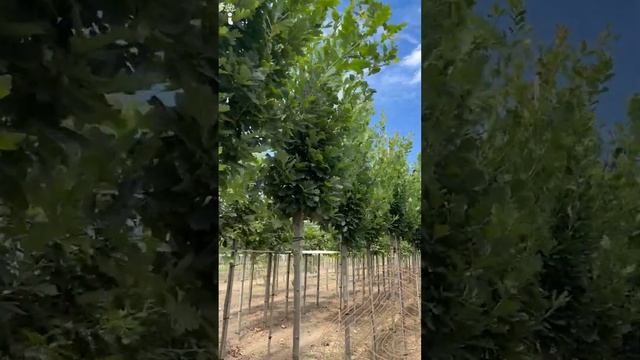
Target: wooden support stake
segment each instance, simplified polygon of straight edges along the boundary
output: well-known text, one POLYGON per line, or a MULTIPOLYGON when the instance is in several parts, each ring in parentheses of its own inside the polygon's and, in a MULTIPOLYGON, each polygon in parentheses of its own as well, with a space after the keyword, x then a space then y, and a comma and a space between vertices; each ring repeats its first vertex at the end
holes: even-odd
POLYGON ((354 304, 355 304, 357 292, 356 283, 356 275, 355 266, 356 258, 354 255, 352 258, 351 256, 352 274, 352 284, 353 296, 353 300, 354 304))
POLYGON ((372 329, 372 358, 376 359, 375 355, 377 351, 377 337, 375 317, 375 312, 373 296, 372 297, 373 291, 373 282, 371 274, 371 268, 373 263, 371 254, 369 250, 367 250, 367 254, 369 270, 368 284, 369 290, 370 316, 370 320, 372 329))
POLYGON ((273 258, 273 254, 269 252, 268 257, 268 261, 265 282, 265 295, 264 300, 263 323, 266 328, 268 318, 269 298, 271 278, 271 274, 273 258))
POLYGON ((300 265, 302 250, 304 246, 304 215, 302 211, 300 211, 293 217, 294 233, 293 247, 294 257, 294 311, 293 334, 293 339, 292 360, 300 360, 300 339, 301 325, 300 280, 300 265))
POLYGON ((377 254, 375 257, 375 266, 376 274, 377 282, 376 280, 377 289, 377 293, 379 296, 380 290, 380 279, 379 264, 378 259, 379 261, 379 257, 377 254))
POLYGON ((254 278, 255 254, 251 254, 251 259, 250 280, 249 295, 249 299, 248 310, 250 313, 251 308, 252 298, 252 294, 254 278))
POLYGON ((402 269, 400 268, 401 264, 401 257, 399 251, 399 241, 397 237, 395 237, 396 255, 397 270, 398 292, 400 310, 401 330, 403 342, 404 350, 405 354, 407 351, 406 335, 405 328, 404 313, 403 292, 402 273, 402 269))
POLYGON ((268 339, 268 357, 271 358, 271 353, 272 331, 272 320, 273 316, 274 300, 276 289, 276 284, 278 273, 277 271, 279 258, 276 254, 273 264, 273 278, 271 290, 271 301, 269 307, 269 321, 268 328, 269 326, 268 339))
POLYGON ((341 313, 344 312, 345 321, 344 354, 346 360, 351 360, 351 350, 350 327, 350 321, 351 317, 347 312, 349 301, 348 289, 346 289, 346 284, 348 284, 347 249, 345 244, 341 244, 342 280, 341 302, 343 307, 341 313))
POLYGON ((383 255, 381 259, 382 266, 383 284, 383 289, 386 294, 387 289, 386 280, 387 279, 386 275, 386 271, 385 260, 386 256, 383 255))
POLYGON ((317 257, 317 273, 316 300, 316 306, 319 307, 319 297, 320 279, 320 254, 318 254, 317 257))
POLYGON ((329 269, 330 265, 328 259, 326 259, 325 262, 325 273, 326 291, 330 290, 329 289, 328 285, 329 283, 329 269))
POLYGON ((238 312, 238 328, 236 333, 239 335, 241 334, 241 320, 243 304, 244 287, 245 277, 246 263, 247 257, 247 253, 243 253, 243 263, 242 274, 241 285, 240 304, 240 308, 238 312))
POLYGON ((363 304, 364 304, 366 292, 365 289, 366 278, 365 271, 365 256, 363 253, 363 257, 361 262, 362 266, 361 265, 362 277, 362 288, 363 304))
POLYGON ((220 359, 224 359, 226 354, 226 345, 229 320, 231 297, 232 299, 233 286, 234 272, 236 256, 236 239, 234 238, 233 240, 231 261, 229 265, 227 287, 225 297, 223 312, 223 324, 220 344, 219 351, 220 351, 219 356, 220 359))
POLYGON ((287 261, 286 282, 285 303, 285 320, 288 320, 288 314, 289 294, 289 284, 290 272, 291 254, 287 254, 287 261))
POLYGON ((304 259, 304 281, 303 294, 303 298, 302 313, 304 314, 306 303, 307 284, 308 266, 308 262, 309 256, 305 254, 304 259))

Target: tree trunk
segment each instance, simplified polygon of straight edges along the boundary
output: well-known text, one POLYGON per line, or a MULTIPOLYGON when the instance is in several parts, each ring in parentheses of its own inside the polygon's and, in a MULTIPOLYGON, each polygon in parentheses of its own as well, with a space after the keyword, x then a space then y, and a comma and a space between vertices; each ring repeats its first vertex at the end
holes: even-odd
POLYGON ((250 278, 249 297, 248 311, 250 312, 251 308, 252 296, 253 285, 255 264, 255 254, 251 253, 251 259, 250 278))
POLYGON ((293 245, 294 259, 294 311, 293 334, 293 339, 292 360, 300 360, 300 340, 301 324, 300 279, 300 272, 301 252, 304 245, 304 241, 303 237, 304 233, 304 215, 302 210, 295 215, 293 220, 294 230, 294 241, 293 245))
POLYGON ((355 266, 356 258, 354 255, 352 258, 351 256, 352 274, 352 282, 353 300, 355 306, 356 297, 357 293, 356 282, 356 273, 355 266))
POLYGON ((419 265, 419 253, 416 247, 415 256, 415 263, 416 271, 415 275, 416 297, 418 314, 418 318, 421 319, 421 300, 420 285, 421 269, 419 265))
POLYGON ((303 297, 302 313, 303 315, 305 311, 306 301, 307 284, 308 272, 308 262, 309 256, 305 254, 304 259, 304 278, 303 297))
MULTIPOLYGON (((274 280, 273 280, 275 284, 275 291, 277 292, 279 280, 280 279, 276 276, 273 277, 274 280)), ((274 261, 277 265, 279 262, 279 260, 280 254, 276 254, 278 253, 274 254, 274 261)), ((277 271, 276 272, 277 274, 277 271)))
POLYGON ((406 337, 405 328, 404 313, 403 292, 402 273, 401 264, 401 259, 399 251, 399 239, 394 236, 395 240, 396 254, 396 261, 398 265, 397 271, 398 289, 398 294, 400 309, 401 330, 402 338, 405 354, 407 351, 406 337))
POLYGON ((338 256, 335 261, 335 273, 336 291, 336 296, 337 294, 339 298, 340 297, 339 282, 339 263, 340 259, 338 256))
POLYGON ((287 254, 287 264, 286 279, 286 283, 285 304, 285 320, 288 320, 288 314, 289 294, 289 286, 290 270, 291 254, 287 254))
POLYGON ((361 261, 362 265, 362 287, 363 305, 365 301, 366 290, 365 292, 366 275, 365 272, 366 268, 365 263, 365 255, 363 255, 362 262, 361 261))
POLYGON ((386 256, 383 255, 381 258, 382 267, 383 283, 383 289, 386 295, 387 288, 386 281, 387 277, 386 272, 385 260, 386 256))
POLYGON ((266 327, 267 323, 269 303, 269 298, 271 279, 271 271, 273 259, 273 254, 268 252, 268 261, 266 273, 265 284, 264 310, 263 313, 263 326, 266 327))
POLYGON ((368 280, 370 309, 371 309, 370 314, 370 318, 372 330, 372 359, 376 360, 377 344, 377 335, 375 321, 375 312, 373 296, 372 297, 373 289, 373 282, 371 274, 371 268, 373 263, 371 255, 370 250, 367 250, 367 254, 369 271, 369 275, 368 280))
POLYGON ((380 292, 380 281, 379 262, 379 255, 376 254, 375 257, 375 264, 376 276, 377 282, 376 280, 377 289, 377 293, 379 296, 380 292))
POLYGON ((232 254, 231 261, 229 265, 228 279, 223 312, 223 325, 221 337, 219 358, 224 359, 226 354, 225 351, 229 321, 230 305, 231 300, 232 296, 235 262, 237 243, 234 237, 232 245, 232 254))
POLYGON ((346 289, 348 283, 347 248, 345 244, 341 244, 341 264, 342 270, 341 293, 341 302, 343 307, 341 313, 344 312, 345 325, 345 338, 344 340, 345 360, 351 360, 351 350, 350 327, 350 318, 347 312, 349 302, 348 301, 349 296, 348 293, 348 289, 346 289))
POLYGON ((320 279, 320 254, 318 254, 317 259, 317 277, 316 296, 316 304, 318 308, 319 306, 319 297, 320 279))
MULTIPOLYGON (((344 284, 343 281, 342 272, 338 273, 338 268, 336 268, 336 287, 337 295, 339 299, 339 323, 342 327, 343 298, 343 288, 344 284), (340 280, 338 283, 338 276, 340 273, 340 280)), ((340 248, 340 254, 336 260, 336 266, 341 268, 342 266, 342 256, 341 254, 342 252, 340 248)))
POLYGON ((387 263, 387 273, 388 278, 389 286, 390 291, 393 291, 393 287, 392 282, 393 284, 392 271, 392 265, 391 261, 393 254, 389 254, 386 259, 387 263))
POLYGON ((246 251, 243 255, 243 263, 242 274, 241 285, 240 304, 240 308, 238 314, 238 325, 237 334, 240 335, 241 333, 241 320, 243 303, 244 287, 245 277, 246 265, 247 255, 246 251))
POLYGON ((329 270, 330 264, 329 260, 331 259, 325 259, 325 275, 326 289, 327 293, 329 289, 328 285, 329 283, 329 270))
POLYGON ((269 308, 270 308, 269 313, 269 322, 268 327, 269 325, 268 342, 268 357, 271 358, 271 352, 272 330, 272 322, 273 316, 274 300, 276 289, 276 285, 278 273, 277 271, 278 265, 278 255, 275 256, 275 261, 273 261, 273 283, 271 289, 271 300, 269 308))

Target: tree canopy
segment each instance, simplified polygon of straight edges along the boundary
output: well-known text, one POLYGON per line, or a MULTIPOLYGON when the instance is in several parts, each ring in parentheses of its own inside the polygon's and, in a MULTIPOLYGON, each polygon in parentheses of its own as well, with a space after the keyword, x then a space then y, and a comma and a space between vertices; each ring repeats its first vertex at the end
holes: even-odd
MULTIPOLYGON (((424 224, 424 267, 423 310, 427 356, 434 359, 471 358, 479 359, 596 358, 631 359, 637 357, 638 302, 636 229, 638 225, 637 199, 634 183, 638 173, 633 150, 619 158, 617 169, 605 171, 601 159, 601 141, 595 125, 594 111, 598 96, 606 90, 604 84, 613 76, 607 31, 593 47, 584 42, 576 48, 567 41, 568 29, 559 26, 553 43, 534 48, 523 2, 510 0, 508 8, 494 7, 488 17, 481 16, 469 1, 434 1, 428 16, 431 32, 425 32, 425 56, 423 66, 427 81, 423 86, 424 168, 423 198, 424 224)), ((626 144, 628 136, 633 134, 633 123, 629 132, 624 130, 617 141, 626 144)))

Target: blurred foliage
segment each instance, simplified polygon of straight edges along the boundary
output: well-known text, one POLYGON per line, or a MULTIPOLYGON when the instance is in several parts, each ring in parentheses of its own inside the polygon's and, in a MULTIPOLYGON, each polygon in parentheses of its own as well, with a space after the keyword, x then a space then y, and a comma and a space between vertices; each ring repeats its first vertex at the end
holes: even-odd
POLYGON ((206 359, 215 357, 217 310, 210 300, 218 295, 212 277, 216 242, 217 195, 215 137, 215 40, 217 5, 212 2, 188 1, 33 1, 2 1, 0 9, 0 243, 0 356, 13 359, 206 359), (166 96, 154 96, 143 106, 125 101, 133 93, 160 87, 166 96))
MULTIPOLYGON (((436 359, 637 359, 639 299, 636 263, 639 256, 637 240, 640 199, 637 190, 639 174, 635 159, 638 153, 637 130, 632 117, 630 129, 621 131, 615 145, 622 150, 613 169, 605 169, 600 159, 601 149, 594 111, 598 96, 606 90, 605 84, 613 75, 613 62, 609 54, 610 36, 606 31, 593 48, 584 42, 578 48, 569 45, 567 28, 559 27, 553 42, 533 49, 523 1, 513 1, 505 8, 494 6, 489 17, 476 13, 474 1, 432 1, 423 23, 431 24, 423 39, 423 70, 427 80, 423 85, 423 165, 424 253, 423 318, 425 357, 436 359)), ((630 114, 637 114, 637 99, 630 105, 630 114)))

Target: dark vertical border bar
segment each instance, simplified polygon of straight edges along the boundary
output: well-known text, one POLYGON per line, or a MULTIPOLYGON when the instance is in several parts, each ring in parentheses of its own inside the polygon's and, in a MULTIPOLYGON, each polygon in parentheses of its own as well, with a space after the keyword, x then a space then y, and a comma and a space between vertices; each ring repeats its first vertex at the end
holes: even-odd
POLYGON ((428 335, 426 332, 426 322, 424 300, 427 289, 428 281, 424 281, 426 277, 427 273, 428 260, 426 256, 427 233, 426 224, 428 223, 427 218, 427 199, 426 195, 427 191, 426 175, 425 170, 427 165, 428 151, 426 125, 425 106, 428 93, 427 82, 427 74, 424 66, 430 50, 430 44, 427 40, 428 33, 427 28, 429 23, 428 18, 429 13, 428 0, 421 0, 421 57, 422 61, 421 82, 421 222, 420 263, 421 267, 420 271, 421 313, 420 325, 421 329, 421 358, 425 359, 428 355, 425 339, 428 335))
MULTIPOLYGON (((211 27, 205 36, 211 36, 212 42, 214 59, 213 63, 215 67, 215 77, 211 83, 216 102, 219 97, 219 83, 218 79, 219 59, 219 36, 218 32, 219 26, 218 22, 219 18, 218 14, 219 0, 210 0, 210 15, 212 19, 211 27)), ((216 243, 211 245, 215 247, 212 271, 213 283, 214 288, 219 290, 218 277, 219 262, 218 247, 220 234, 219 229, 219 183, 218 179, 219 173, 216 171, 214 178, 215 183, 214 192, 215 219, 214 224, 217 235, 215 239, 210 239, 216 243)), ((216 104, 216 110, 213 115, 214 129, 214 140, 215 148, 210 150, 214 152, 213 158, 216 165, 218 162, 218 149, 219 145, 218 140, 219 132, 218 125, 218 101, 216 104)), ((213 324, 215 337, 215 354, 219 353, 219 340, 218 325, 219 321, 217 308, 219 308, 219 295, 212 299, 214 305, 215 313, 214 317, 215 323, 213 324)))

